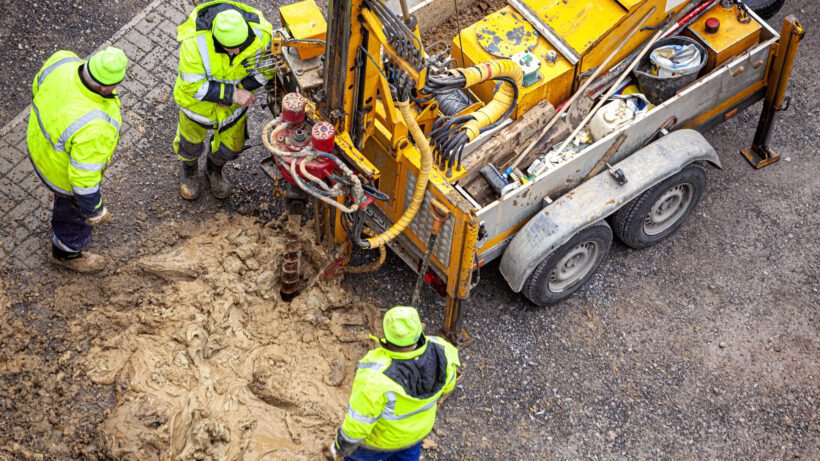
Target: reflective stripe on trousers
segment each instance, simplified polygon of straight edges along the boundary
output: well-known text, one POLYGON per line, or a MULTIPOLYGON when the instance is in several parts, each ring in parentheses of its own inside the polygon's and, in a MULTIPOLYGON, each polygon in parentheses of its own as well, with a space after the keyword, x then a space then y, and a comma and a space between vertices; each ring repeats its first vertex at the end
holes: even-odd
POLYGON ((52 241, 56 247, 63 251, 72 253, 80 251, 87 247, 91 243, 92 235, 92 226, 88 225, 85 219, 82 215, 75 199, 71 197, 55 194, 52 210, 51 222, 53 234, 52 241))

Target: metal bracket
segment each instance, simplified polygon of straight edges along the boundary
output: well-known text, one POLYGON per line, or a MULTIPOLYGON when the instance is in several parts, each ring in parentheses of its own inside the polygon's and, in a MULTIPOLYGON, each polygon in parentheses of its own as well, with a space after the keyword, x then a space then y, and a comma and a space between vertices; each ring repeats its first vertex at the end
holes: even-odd
POLYGON ((608 173, 617 181, 620 186, 622 186, 628 183, 628 180, 624 172, 621 168, 615 169, 611 165, 607 164, 608 168, 608 173))

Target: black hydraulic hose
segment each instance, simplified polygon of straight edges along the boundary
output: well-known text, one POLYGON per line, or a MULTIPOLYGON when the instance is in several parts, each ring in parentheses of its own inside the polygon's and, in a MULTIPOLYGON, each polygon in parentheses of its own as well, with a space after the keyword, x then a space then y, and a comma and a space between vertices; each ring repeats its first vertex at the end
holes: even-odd
POLYGON ((460 131, 450 138, 443 148, 446 153, 444 161, 443 167, 451 168, 455 160, 457 153, 457 149, 460 144, 466 143, 467 139, 467 135, 462 131, 460 131))
POLYGON ((449 74, 437 76, 432 74, 428 71, 426 82, 422 89, 422 93, 429 94, 439 94, 448 92, 452 90, 463 89, 466 84, 466 80, 463 75, 453 75, 449 74))
POLYGON ((356 214, 353 233, 352 238, 355 244, 361 248, 365 248, 366 244, 361 237, 364 223, 364 211, 360 208, 356 214))
POLYGON ((372 196, 375 200, 384 201, 389 201, 390 197, 386 194, 380 191, 373 186, 369 185, 363 185, 363 189, 367 195, 372 196))
POLYGON ((457 140, 456 144, 452 147, 453 151, 452 154, 448 160, 447 169, 448 167, 448 176, 451 171, 456 159, 457 155, 460 155, 461 150, 463 150, 464 145, 466 145, 469 140, 466 133, 462 131, 456 138, 457 140))
POLYGON ((472 104, 466 92, 461 89, 455 89, 441 94, 435 95, 440 110, 444 115, 454 116, 467 108, 472 104))
POLYGON ((443 117, 435 122, 429 136, 427 136, 431 138, 435 138, 444 132, 448 131, 452 131, 453 125, 461 124, 473 119, 473 115, 465 115, 453 118, 447 117, 445 118, 443 117), (439 122, 439 120, 443 120, 442 124, 437 128, 435 124, 439 122))
POLYGON ((436 130, 435 136, 430 136, 435 146, 436 161, 443 169, 449 156, 449 146, 459 134, 458 129, 454 129, 455 126, 462 124, 474 118, 472 115, 465 115, 449 120, 436 130))
POLYGON ((458 151, 456 167, 456 171, 457 170, 461 168, 462 160, 462 156, 464 148, 466 145, 466 143, 461 145, 458 151))
POLYGON ((414 49, 414 53, 416 60, 420 61, 422 44, 407 26, 404 22, 399 20, 386 6, 381 0, 368 0, 367 4, 382 21, 384 27, 391 27, 394 31, 397 29, 405 36, 404 41, 409 42, 408 38, 412 39, 413 43, 411 45, 414 49))
POLYGON ((435 96, 431 94, 425 97, 421 98, 418 97, 411 94, 411 100, 416 103, 419 104, 423 104, 431 101, 435 96))
POLYGON ((431 131, 429 135, 428 134, 428 138, 433 138, 434 134, 433 133, 437 130, 447 121, 452 117, 447 116, 443 116, 435 120, 431 129, 431 131))

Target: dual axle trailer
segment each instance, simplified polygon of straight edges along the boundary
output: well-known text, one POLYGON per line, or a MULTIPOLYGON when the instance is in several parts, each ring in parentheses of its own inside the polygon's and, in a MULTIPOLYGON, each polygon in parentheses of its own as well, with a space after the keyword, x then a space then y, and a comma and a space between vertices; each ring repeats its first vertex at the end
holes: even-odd
MULTIPOLYGON (((758 169, 780 158, 768 143, 776 113, 789 107, 785 92, 804 28, 789 15, 778 32, 743 1, 629 0, 509 0, 509 5, 459 32, 452 43, 424 47, 415 18, 406 11, 396 15, 380 0, 332 0, 326 22, 311 0, 281 8, 283 25, 272 45, 271 59, 278 71, 270 103, 276 117, 262 135, 282 176, 289 180, 290 213, 297 218, 311 202, 327 249, 340 264, 348 264, 353 249, 376 250, 388 246, 430 285, 447 299, 442 330, 452 341, 470 341, 461 323, 461 302, 469 297, 480 268, 500 257, 500 272, 511 288, 541 307, 557 303, 582 287, 604 260, 615 237, 631 248, 645 248, 671 235, 692 212, 705 190, 707 167, 721 168, 720 158, 701 133, 761 100, 765 102, 752 146, 741 153, 758 169), (695 80, 597 140, 577 141, 576 133, 592 115, 588 107, 597 99, 602 104, 642 61, 654 42, 665 35, 688 37, 706 50, 706 64, 695 80), (512 172, 493 187, 491 173, 505 168, 512 172), (306 132, 314 133, 313 145, 299 144, 306 132), (322 148, 316 137, 326 141, 331 130, 333 145, 322 148)), ((772 5, 767 3, 761 11, 772 15, 772 5)))

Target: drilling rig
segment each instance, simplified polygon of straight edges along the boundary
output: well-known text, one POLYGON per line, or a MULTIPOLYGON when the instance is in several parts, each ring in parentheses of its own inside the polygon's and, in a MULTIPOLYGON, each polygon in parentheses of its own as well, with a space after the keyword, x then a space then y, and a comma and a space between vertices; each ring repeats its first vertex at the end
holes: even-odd
POLYGON ((460 31, 451 43, 423 44, 418 23, 403 1, 398 15, 381 0, 331 0, 326 19, 312 0, 279 8, 282 23, 267 53, 252 64, 257 71, 277 70, 268 92, 268 104, 275 118, 263 128, 263 143, 271 154, 265 171, 286 184, 288 244, 283 260, 282 297, 291 298, 299 292, 299 232, 305 210, 311 206, 320 237, 336 265, 358 272, 377 269, 388 246, 446 300, 443 333, 462 344, 470 340, 462 324, 462 303, 477 283, 480 268, 495 259, 510 287, 539 305, 551 305, 574 293, 590 278, 606 256, 614 235, 634 249, 654 244, 675 231, 700 198, 705 182, 704 164, 720 167, 719 157, 698 131, 721 123, 760 99, 767 101, 752 151, 769 163, 777 156, 767 145, 775 112, 786 107, 784 93, 803 29, 793 16, 786 19, 779 34, 742 1, 630 0, 510 0, 508 5, 460 31), (707 53, 696 80, 595 140, 577 141, 594 113, 580 101, 604 105, 628 84, 656 42, 669 37, 687 37, 707 53), (362 267, 350 267, 353 250, 379 250, 378 262, 362 267))

